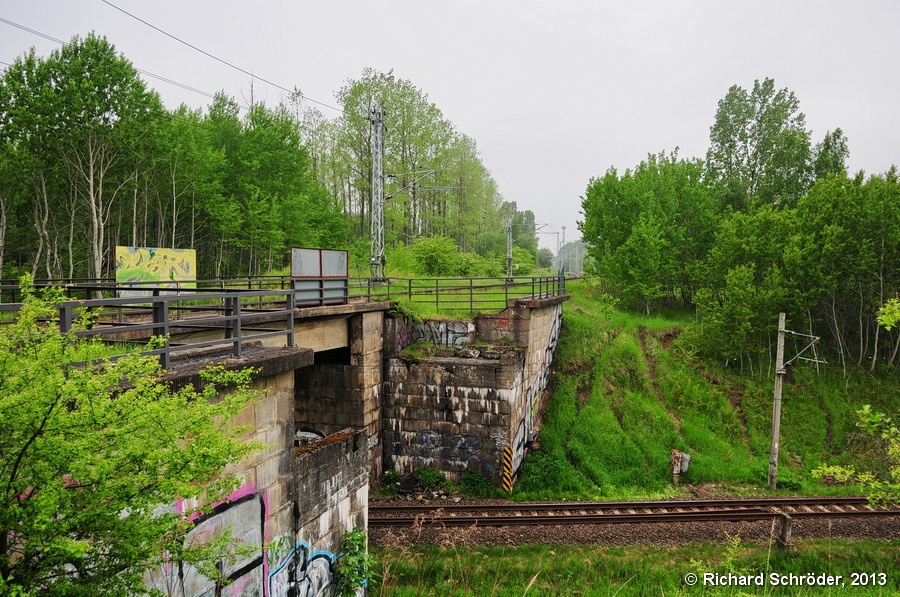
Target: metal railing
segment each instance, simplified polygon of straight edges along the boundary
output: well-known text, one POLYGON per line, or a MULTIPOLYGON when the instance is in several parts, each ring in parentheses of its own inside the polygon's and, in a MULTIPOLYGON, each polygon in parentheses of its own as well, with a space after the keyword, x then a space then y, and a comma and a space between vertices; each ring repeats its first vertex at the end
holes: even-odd
MULTIPOLYGON (((98 292, 103 294, 105 298, 114 298, 119 291, 151 291, 155 289, 179 289, 183 291, 215 291, 265 289, 287 290, 291 288, 291 276, 239 276, 226 278, 206 277, 162 283, 157 281, 118 283, 114 278, 35 279, 32 285, 36 289, 53 287, 62 289, 69 298, 95 299, 98 292)), ((21 300, 22 290, 18 280, 0 280, 0 303, 16 303, 21 300)))
MULTIPOLYGON (((242 356, 242 342, 276 336, 285 336, 288 346, 295 346, 294 329, 295 308, 293 290, 246 290, 227 292, 206 292, 186 294, 184 290, 156 288, 151 296, 64 301, 57 306, 59 330, 68 334, 79 320, 84 322, 84 328, 73 332, 78 337, 102 336, 104 341, 135 342, 128 337, 140 332, 165 338, 164 345, 157 349, 141 351, 141 354, 158 355, 161 367, 169 368, 172 352, 221 345, 231 345, 231 355, 242 356), (265 325, 284 323, 284 328, 259 327, 261 310, 245 306, 243 302, 254 303, 275 295, 281 307, 263 309, 265 325), (211 332, 222 333, 222 338, 176 343, 171 341, 172 333, 211 332), (193 311, 198 316, 173 318, 180 311, 193 311)), ((16 311, 21 307, 21 303, 0 304, 0 312, 16 311)), ((113 355, 111 360, 125 355, 113 355)))
POLYGON ((405 299, 414 305, 430 305, 437 311, 452 311, 475 312, 491 310, 501 310, 506 308, 510 299, 525 298, 545 298, 565 294, 565 275, 501 278, 389 278, 377 281, 370 278, 350 278, 349 293, 351 299, 380 300, 392 300, 405 299))

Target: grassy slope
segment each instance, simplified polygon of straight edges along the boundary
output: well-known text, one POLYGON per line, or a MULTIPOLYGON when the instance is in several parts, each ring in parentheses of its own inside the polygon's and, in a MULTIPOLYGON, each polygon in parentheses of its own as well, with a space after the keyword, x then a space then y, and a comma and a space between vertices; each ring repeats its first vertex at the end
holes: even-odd
MULTIPOLYGON (((570 286, 573 300, 565 305, 563 333, 557 358, 554 394, 550 400, 540 437, 540 449, 528 455, 516 493, 517 500, 540 499, 652 498, 676 494, 667 467, 672 448, 692 454, 690 471, 681 477, 684 484, 716 483, 740 491, 760 492, 765 484, 769 451, 773 376, 766 371, 742 374, 704 363, 689 353, 679 335, 693 324, 689 316, 645 316, 619 311, 600 299, 591 297, 588 287, 581 283, 570 286)), ((853 463, 871 467, 864 441, 855 430, 853 412, 864 404, 890 411, 900 395, 900 384, 859 374, 845 381, 835 369, 796 368, 784 391, 779 477, 787 492, 819 493, 852 492, 857 488, 826 488, 808 474, 821 463, 853 463)))

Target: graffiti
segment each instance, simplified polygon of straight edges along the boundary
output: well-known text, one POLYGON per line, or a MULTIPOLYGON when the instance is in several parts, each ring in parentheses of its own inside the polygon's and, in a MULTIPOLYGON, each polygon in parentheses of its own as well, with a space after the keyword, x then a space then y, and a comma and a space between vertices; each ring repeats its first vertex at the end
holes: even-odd
MULTIPOLYGON (((140 282, 159 282, 159 286, 165 287, 196 288, 195 282, 183 282, 196 279, 196 252, 192 249, 181 249, 116 246, 116 281, 120 284, 140 282)), ((122 291, 122 296, 144 296, 147 292, 133 291, 122 291)))
POLYGON ((421 340, 437 346, 454 348, 459 349, 464 348, 468 345, 470 332, 474 332, 474 322, 462 321, 430 320, 411 326, 414 340, 421 340))
POLYGON ((491 439, 495 442, 497 446, 502 447, 508 447, 509 443, 504 437, 502 432, 498 430, 499 431, 493 431, 490 435, 491 439))
MULTIPOLYGON (((262 596, 265 559, 263 551, 265 544, 265 521, 267 513, 267 504, 263 495, 246 486, 229 496, 228 501, 218 504, 208 513, 196 513, 188 517, 195 523, 185 540, 186 545, 203 543, 227 530, 245 546, 252 548, 250 553, 241 555, 232 561, 222 562, 218 566, 229 583, 224 589, 202 574, 194 566, 181 562, 164 566, 162 570, 148 579, 148 587, 161 591, 165 594, 186 597, 212 596, 221 594, 232 595, 262 596)), ((174 505, 176 511, 185 512, 185 503, 180 501, 174 505)))
POLYGON ((402 352, 407 347, 415 341, 412 328, 404 319, 396 319, 397 331, 397 352, 402 352))
MULTIPOLYGON (((258 547, 232 561, 218 563, 228 584, 218 586, 193 567, 185 563, 167 565, 147 578, 147 586, 168 595, 182 597, 212 597, 216 596, 241 597, 309 597, 330 595, 334 580, 336 555, 325 551, 312 551, 311 545, 303 541, 295 542, 290 536, 281 536, 267 543, 266 530, 267 502, 264 496, 248 485, 229 496, 229 501, 218 504, 210 513, 192 515, 195 525, 185 540, 186 545, 201 543, 218 535, 227 529, 245 546, 258 547)), ((176 502, 174 510, 185 512, 185 502, 176 502)))
POLYGON ((335 556, 329 552, 319 551, 311 553, 311 547, 307 542, 299 541, 293 548, 280 562, 268 576, 268 595, 272 597, 280 597, 290 595, 300 597, 311 597, 322 594, 333 585, 335 556))
POLYGON ((522 381, 527 384, 525 392, 524 410, 521 421, 513 443, 513 470, 516 475, 524 457, 525 446, 527 442, 534 438, 527 436, 536 432, 536 419, 539 411, 541 398, 549 385, 552 364, 559 340, 562 322, 562 304, 554 306, 552 313, 549 332, 542 347, 535 351, 535 357, 531 364, 526 364, 530 378, 522 381))

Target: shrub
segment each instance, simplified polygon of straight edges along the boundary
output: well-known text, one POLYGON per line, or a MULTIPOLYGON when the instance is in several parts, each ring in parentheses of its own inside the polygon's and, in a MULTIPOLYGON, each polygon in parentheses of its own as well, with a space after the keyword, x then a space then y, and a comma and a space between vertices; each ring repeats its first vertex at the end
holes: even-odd
POLYGON ((433 468, 421 468, 416 471, 416 475, 420 486, 424 488, 435 488, 445 486, 448 481, 442 472, 433 468))
POLYGON ((453 239, 443 236, 436 236, 417 239, 411 247, 412 254, 415 262, 416 272, 421 275, 437 277, 453 276, 457 274, 460 255, 459 247, 453 239))
POLYGON ((475 497, 487 498, 496 496, 497 490, 489 479, 481 473, 467 470, 463 473, 460 484, 461 491, 466 494, 475 497))

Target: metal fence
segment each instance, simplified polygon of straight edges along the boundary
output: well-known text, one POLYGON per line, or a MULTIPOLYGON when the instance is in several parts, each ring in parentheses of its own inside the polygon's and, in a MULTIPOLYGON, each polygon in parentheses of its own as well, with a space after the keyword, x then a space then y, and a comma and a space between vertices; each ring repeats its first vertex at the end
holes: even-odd
MULTIPOLYGON (((168 368, 172 353, 180 350, 230 344, 232 355, 241 356, 241 342, 275 336, 286 336, 287 346, 293 346, 296 295, 289 276, 268 276, 252 278, 197 279, 193 289, 162 288, 151 282, 140 285, 149 296, 114 297, 118 290, 134 290, 134 284, 120 285, 111 280, 79 280, 61 287, 68 299, 58 305, 58 326, 63 333, 69 332, 80 319, 85 323, 75 332, 76 336, 102 336, 105 341, 129 343, 137 333, 167 338, 164 347, 143 352, 159 356, 161 367, 168 368), (221 338, 199 341, 184 340, 172 341, 173 330, 179 335, 200 331, 221 333, 221 338), (99 295, 113 295, 109 298, 93 298, 99 295)), ((426 279, 392 278, 377 280, 366 278, 347 279, 347 292, 350 301, 407 301, 413 307, 423 307, 439 312, 478 312, 503 310, 513 298, 545 298, 565 294, 566 279, 563 275, 501 278, 434 278, 426 279)), ((0 302, 0 325, 13 323, 21 302, 0 302)), ((302 306, 324 305, 332 302, 324 283, 318 300, 305 298, 302 306)), ((18 284, 2 284, 0 288, 10 298, 21 298, 22 291, 18 284)), ((53 286, 56 281, 42 280, 35 283, 36 288, 53 286)))
POLYGON ((349 297, 367 300, 405 300, 412 304, 430 307, 435 311, 450 311, 473 312, 505 309, 510 299, 521 298, 545 298, 565 294, 565 275, 501 278, 388 278, 382 281, 377 281, 370 278, 350 278, 349 297))
MULTIPOLYGON (((231 346, 231 354, 239 357, 242 353, 242 342, 276 336, 285 336, 287 346, 294 346, 294 322, 295 310, 293 290, 246 290, 227 292, 187 293, 171 289, 155 289, 152 296, 64 301, 58 305, 58 325, 61 333, 68 333, 80 321, 83 325, 73 333, 79 337, 102 336, 105 341, 132 343, 136 332, 163 337, 166 341, 161 348, 145 351, 141 354, 158 355, 162 368, 169 368, 172 352, 221 345, 231 346), (190 332, 221 332, 221 338, 199 341, 172 342, 171 337, 174 330, 179 334, 190 332), (279 308, 256 309, 260 301, 274 296, 279 308)), ((18 311, 21 303, 0 304, 0 312, 18 311)))
MULTIPOLYGON (((367 278, 340 278, 339 293, 351 300, 393 300, 404 299, 413 304, 430 305, 435 311, 462 311, 473 312, 505 308, 511 298, 530 297, 541 298, 565 293, 566 278, 562 275, 527 277, 423 278, 389 278, 378 280, 367 278)), ((160 287, 159 282, 118 284, 112 279, 38 280, 34 282, 34 288, 60 287, 68 298, 89 300, 117 297, 119 291, 145 290, 148 294, 178 292, 182 293, 239 292, 247 290, 287 290, 292 288, 295 279, 288 276, 250 276, 227 278, 200 278, 180 282, 191 287, 160 287)), ((334 303, 335 286, 337 278, 305 278, 310 287, 303 292, 302 303, 307 307, 334 303)), ((15 303, 21 300, 22 290, 17 282, 10 280, 0 280, 0 303, 15 303)), ((257 299, 257 308, 274 307, 273 293, 265 293, 257 299)))

